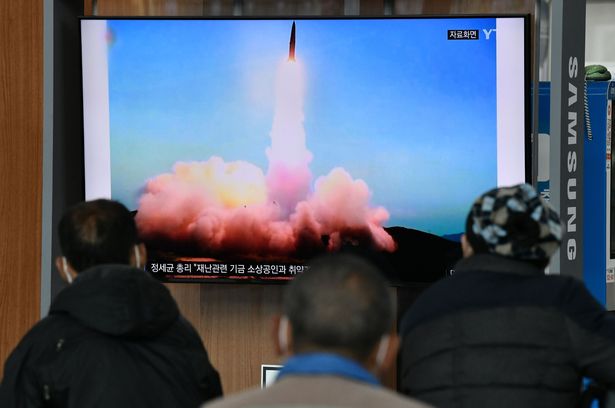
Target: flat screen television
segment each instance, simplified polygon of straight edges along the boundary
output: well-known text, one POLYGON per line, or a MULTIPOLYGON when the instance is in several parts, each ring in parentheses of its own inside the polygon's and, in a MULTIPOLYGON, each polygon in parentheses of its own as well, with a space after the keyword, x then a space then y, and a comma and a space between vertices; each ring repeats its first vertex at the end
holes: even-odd
POLYGON ((87 200, 103 197, 119 200, 135 213, 136 224, 149 252, 148 271, 166 281, 247 281, 266 282, 287 280, 304 271, 309 258, 332 250, 364 253, 384 269, 393 285, 432 281, 444 275, 460 256, 459 240, 470 205, 477 195, 491 188, 530 180, 529 84, 529 25, 527 15, 417 18, 179 19, 84 18, 81 22, 82 49, 85 186, 87 200))

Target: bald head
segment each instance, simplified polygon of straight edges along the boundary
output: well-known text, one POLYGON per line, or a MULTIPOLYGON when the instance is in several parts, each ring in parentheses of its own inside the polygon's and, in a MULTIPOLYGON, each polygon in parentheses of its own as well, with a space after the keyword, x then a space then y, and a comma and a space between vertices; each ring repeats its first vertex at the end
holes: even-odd
POLYGON ((375 267, 363 259, 349 255, 329 255, 311 262, 309 270, 295 279, 288 287, 285 293, 284 311, 290 320, 295 352, 299 353, 314 350, 339 352, 360 360, 366 359, 384 334, 388 333, 393 323, 393 309, 392 300, 385 281, 375 267))

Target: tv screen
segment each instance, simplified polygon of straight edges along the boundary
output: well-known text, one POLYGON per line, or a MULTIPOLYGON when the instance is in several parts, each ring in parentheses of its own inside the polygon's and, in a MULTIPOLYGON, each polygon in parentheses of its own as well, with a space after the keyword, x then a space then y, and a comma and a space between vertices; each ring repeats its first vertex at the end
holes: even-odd
POLYGON ((529 103, 528 17, 491 17, 305 19, 82 19, 82 49, 86 199, 116 198, 134 212, 139 232, 149 251, 148 271, 166 281, 285 281, 304 271, 310 257, 335 250, 365 254, 382 267, 393 284, 430 282, 444 275, 460 256, 459 240, 470 205, 477 195, 493 187, 525 182, 529 173, 529 103))

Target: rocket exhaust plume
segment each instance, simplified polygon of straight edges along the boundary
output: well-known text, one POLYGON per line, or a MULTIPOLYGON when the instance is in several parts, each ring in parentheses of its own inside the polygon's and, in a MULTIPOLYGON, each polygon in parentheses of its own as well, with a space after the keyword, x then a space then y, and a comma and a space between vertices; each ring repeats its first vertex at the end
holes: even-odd
POLYGON ((295 23, 294 21, 292 25, 291 32, 289 46, 289 52, 288 61, 295 61, 295 23))
POLYGON ((393 252, 396 248, 396 242, 382 227, 390 216, 385 208, 370 206, 371 192, 364 180, 355 180, 344 168, 336 167, 324 176, 318 177, 313 185, 309 164, 313 157, 306 145, 304 122, 304 96, 305 90, 303 65, 295 60, 295 22, 292 24, 288 60, 281 63, 277 71, 275 95, 275 109, 270 136, 271 142, 265 153, 269 162, 266 176, 259 167, 243 161, 225 162, 222 158, 213 156, 203 162, 175 163, 172 172, 160 175, 149 180, 140 199, 136 220, 141 237, 147 242, 153 241, 177 248, 185 248, 208 257, 229 255, 259 259, 294 259, 313 255, 321 251, 338 249, 346 243, 362 243, 377 249, 393 252))
POLYGON ((294 211, 295 207, 299 201, 306 199, 309 193, 312 177, 309 166, 313 156, 306 146, 306 138, 304 126, 304 109, 303 105, 304 95, 304 76, 302 64, 295 62, 282 62, 277 72, 274 118, 270 134, 271 144, 266 152, 269 163, 267 174, 268 195, 270 202, 274 203, 280 208, 282 215, 287 216, 294 211))

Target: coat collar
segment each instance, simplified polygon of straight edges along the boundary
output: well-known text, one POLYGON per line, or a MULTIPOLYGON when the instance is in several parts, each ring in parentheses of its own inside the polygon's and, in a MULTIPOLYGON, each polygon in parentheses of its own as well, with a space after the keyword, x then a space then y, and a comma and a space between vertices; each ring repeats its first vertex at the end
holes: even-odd
POLYGON ((317 376, 328 375, 332 375, 348 379, 373 385, 381 385, 375 376, 356 362, 340 355, 328 353, 307 353, 295 355, 288 359, 278 375, 276 381, 288 376, 297 375, 317 376))
POLYGON ((470 271, 487 272, 512 273, 522 275, 535 275, 533 276, 545 275, 545 271, 534 265, 528 262, 513 259, 493 254, 477 254, 470 257, 461 259, 455 266, 455 273, 461 273, 470 271))

